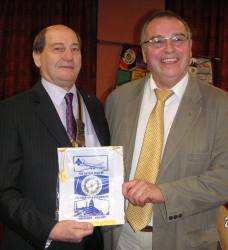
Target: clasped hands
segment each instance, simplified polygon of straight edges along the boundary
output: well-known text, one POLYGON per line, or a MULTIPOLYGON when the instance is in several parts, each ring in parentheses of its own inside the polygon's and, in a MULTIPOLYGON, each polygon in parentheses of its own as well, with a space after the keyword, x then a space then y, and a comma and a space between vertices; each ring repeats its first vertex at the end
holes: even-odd
POLYGON ((161 192, 158 186, 145 181, 137 180, 133 180, 128 182, 124 182, 122 186, 122 192, 125 198, 126 199, 131 203, 136 206, 138 206, 142 207, 147 203, 161 203, 165 201, 164 197, 161 192))

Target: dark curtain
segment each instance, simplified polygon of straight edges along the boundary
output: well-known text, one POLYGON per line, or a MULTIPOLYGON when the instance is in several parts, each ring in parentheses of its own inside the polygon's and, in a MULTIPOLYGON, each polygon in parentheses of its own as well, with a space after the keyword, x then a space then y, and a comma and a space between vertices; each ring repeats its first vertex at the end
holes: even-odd
POLYGON ((206 56, 212 58, 213 74, 214 85, 215 85, 227 91, 228 91, 228 0, 190 0, 166 0, 166 8, 173 11, 177 13, 181 16, 187 21, 191 28, 193 33, 193 56, 206 56))
POLYGON ((78 31, 82 39, 82 70, 76 83, 89 92, 95 92, 96 70, 96 49, 97 5, 97 0, 29 0, 25 1, 21 0, 5 0, 0 2, 0 90, 0 100, 30 88, 39 79, 39 74, 32 60, 32 46, 33 40, 38 31, 47 26, 55 24, 65 24, 78 31))

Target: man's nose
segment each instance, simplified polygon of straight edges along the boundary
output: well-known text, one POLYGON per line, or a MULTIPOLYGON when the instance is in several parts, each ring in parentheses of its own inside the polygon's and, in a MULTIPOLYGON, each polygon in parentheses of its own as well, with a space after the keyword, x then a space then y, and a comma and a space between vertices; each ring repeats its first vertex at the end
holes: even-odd
POLYGON ((167 51, 171 51, 174 50, 175 46, 175 45, 172 40, 168 39, 164 41, 164 46, 167 51))
POLYGON ((73 53, 71 49, 69 48, 65 50, 63 56, 64 59, 67 60, 72 60, 73 58, 73 53))

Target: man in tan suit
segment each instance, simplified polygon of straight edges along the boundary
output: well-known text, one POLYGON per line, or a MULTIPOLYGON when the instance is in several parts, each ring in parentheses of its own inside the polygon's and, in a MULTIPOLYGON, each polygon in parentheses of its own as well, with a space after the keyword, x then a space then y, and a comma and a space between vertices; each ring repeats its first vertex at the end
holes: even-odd
MULTIPOLYGON (((130 203, 136 206, 143 207, 147 203, 153 204, 150 221, 146 227, 139 231, 134 231, 128 221, 122 226, 117 226, 105 231, 105 249, 132 250, 148 249, 159 250, 217 250, 218 238, 216 227, 216 220, 217 208, 228 201, 228 94, 221 90, 188 74, 188 69, 192 54, 191 50, 192 46, 191 33, 189 27, 185 21, 174 13, 167 11, 161 11, 154 14, 144 25, 141 35, 142 54, 150 73, 147 77, 128 83, 117 89, 108 97, 106 104, 106 114, 110 128, 112 145, 124 145, 125 181, 123 185, 123 193, 127 201, 126 208, 130 203), (167 89, 172 90, 173 94, 165 103, 164 114, 164 133, 159 172, 155 183, 151 183, 142 179, 134 179, 135 174, 143 142, 148 119, 156 103, 155 89, 167 89)), ((153 147, 148 151, 153 153, 153 147)))

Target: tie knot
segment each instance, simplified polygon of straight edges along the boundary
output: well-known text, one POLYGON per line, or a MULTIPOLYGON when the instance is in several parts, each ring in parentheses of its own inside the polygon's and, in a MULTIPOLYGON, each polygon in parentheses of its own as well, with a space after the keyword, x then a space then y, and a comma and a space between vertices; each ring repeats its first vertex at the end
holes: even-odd
POLYGON ((162 89, 155 89, 155 94, 158 100, 164 103, 172 94, 173 96, 173 92, 172 90, 162 89))
POLYGON ((73 93, 67 93, 64 98, 65 98, 66 103, 67 105, 72 103, 73 97, 73 93))

